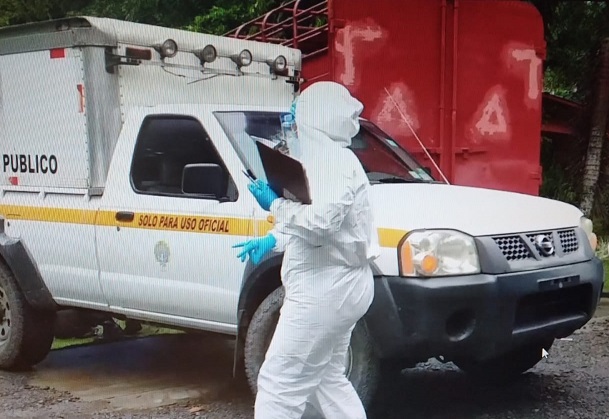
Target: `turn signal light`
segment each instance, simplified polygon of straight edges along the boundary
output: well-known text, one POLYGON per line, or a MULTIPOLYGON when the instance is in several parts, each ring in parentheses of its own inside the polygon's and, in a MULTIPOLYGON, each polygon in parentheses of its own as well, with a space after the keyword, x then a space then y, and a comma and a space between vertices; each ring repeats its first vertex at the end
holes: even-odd
POLYGON ((421 261, 420 266, 422 273, 429 275, 433 274, 437 270, 439 263, 438 259, 434 256, 430 255, 426 255, 421 261))
POLYGON ((402 275, 410 275, 414 274, 414 267, 412 255, 412 250, 411 246, 408 242, 404 242, 400 249, 400 270, 402 275))

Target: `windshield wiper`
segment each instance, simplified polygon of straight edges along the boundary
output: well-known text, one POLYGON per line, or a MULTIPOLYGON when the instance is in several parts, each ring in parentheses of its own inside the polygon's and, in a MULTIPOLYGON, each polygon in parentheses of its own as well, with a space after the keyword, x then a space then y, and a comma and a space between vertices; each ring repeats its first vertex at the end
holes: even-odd
POLYGON ((426 180, 414 178, 407 178, 389 174, 381 172, 369 172, 367 174, 370 181, 374 183, 436 183, 432 180, 426 180))

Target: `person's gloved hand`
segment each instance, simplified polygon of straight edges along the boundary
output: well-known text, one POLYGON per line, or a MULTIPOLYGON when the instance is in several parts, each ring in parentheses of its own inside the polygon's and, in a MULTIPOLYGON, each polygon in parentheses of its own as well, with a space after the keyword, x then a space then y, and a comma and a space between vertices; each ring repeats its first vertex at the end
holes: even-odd
POLYGON ((278 196, 270 187, 267 183, 261 180, 258 180, 254 183, 249 183, 248 188, 254 196, 258 203, 265 211, 269 211, 270 208, 274 200, 278 198, 278 196))
POLYGON ((263 237, 254 239, 234 245, 233 248, 243 247, 243 251, 236 256, 244 262, 247 254, 254 264, 258 264, 266 254, 274 248, 276 244, 276 239, 271 233, 263 237))

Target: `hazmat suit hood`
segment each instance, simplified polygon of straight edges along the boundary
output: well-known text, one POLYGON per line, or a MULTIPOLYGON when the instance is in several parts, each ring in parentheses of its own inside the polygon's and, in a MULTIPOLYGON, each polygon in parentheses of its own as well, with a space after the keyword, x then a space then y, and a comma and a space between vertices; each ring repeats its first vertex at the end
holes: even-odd
MULTIPOLYGON (((299 139, 304 137, 308 140, 321 141, 330 140, 339 146, 345 148, 350 146, 352 139, 359 131, 359 117, 363 109, 362 103, 355 99, 345 87, 335 82, 317 82, 304 90, 298 98, 296 103, 295 118, 299 134, 299 139)), ((330 144, 319 144, 324 147, 330 144)))

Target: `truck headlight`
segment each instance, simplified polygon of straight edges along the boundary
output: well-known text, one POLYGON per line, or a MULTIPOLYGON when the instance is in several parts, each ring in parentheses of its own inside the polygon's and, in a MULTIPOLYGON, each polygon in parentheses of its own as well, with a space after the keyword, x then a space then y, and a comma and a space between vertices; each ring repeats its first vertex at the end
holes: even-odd
POLYGON ((398 248, 400 272, 402 276, 415 277, 432 277, 480 273, 480 267, 477 249, 473 237, 457 231, 449 230, 418 230, 410 233, 403 239, 398 248))
POLYGON ((588 218, 584 216, 580 218, 580 226, 585 232, 587 236, 591 246, 593 250, 596 250, 598 243, 597 237, 595 233, 593 231, 593 221, 588 218))

